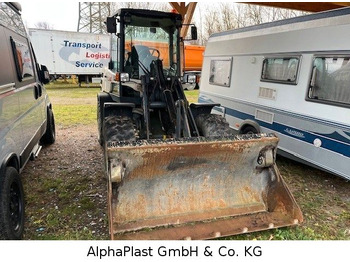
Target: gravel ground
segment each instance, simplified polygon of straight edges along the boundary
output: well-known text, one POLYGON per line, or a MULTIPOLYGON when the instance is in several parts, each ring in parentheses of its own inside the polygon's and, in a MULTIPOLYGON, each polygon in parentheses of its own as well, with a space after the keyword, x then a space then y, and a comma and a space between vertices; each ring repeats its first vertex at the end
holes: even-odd
POLYGON ((96 125, 79 126, 67 128, 57 127, 56 141, 52 146, 44 147, 35 161, 30 161, 25 168, 22 175, 26 197, 26 221, 24 239, 109 239, 106 212, 106 180, 104 176, 103 157, 102 149, 97 141, 97 130, 96 125))

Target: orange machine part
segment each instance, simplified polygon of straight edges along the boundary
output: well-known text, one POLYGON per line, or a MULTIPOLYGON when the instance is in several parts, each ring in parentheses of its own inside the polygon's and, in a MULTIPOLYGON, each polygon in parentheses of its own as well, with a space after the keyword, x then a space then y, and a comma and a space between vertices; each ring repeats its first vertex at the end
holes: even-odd
MULTIPOLYGON (((193 45, 185 45, 185 64, 184 71, 201 71, 203 60, 203 54, 205 50, 205 46, 193 45)), ((166 67, 170 66, 169 63, 169 49, 168 51, 169 45, 166 43, 157 42, 143 41, 133 41, 133 45, 142 45, 159 50, 160 54, 160 59, 164 60, 163 61, 163 65, 166 67)), ((127 51, 131 51, 131 42, 127 40, 126 45, 126 49, 127 51)))

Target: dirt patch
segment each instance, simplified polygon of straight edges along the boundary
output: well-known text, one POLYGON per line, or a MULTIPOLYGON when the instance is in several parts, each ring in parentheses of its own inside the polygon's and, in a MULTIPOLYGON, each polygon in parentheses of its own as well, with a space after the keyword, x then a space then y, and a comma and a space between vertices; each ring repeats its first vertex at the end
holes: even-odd
POLYGON ((34 161, 29 162, 22 174, 26 197, 26 219, 24 239, 109 239, 107 223, 106 184, 103 162, 103 151, 97 141, 97 130, 96 125, 89 125, 85 126, 79 125, 68 129, 57 126, 57 136, 55 144, 43 148, 38 158, 34 161))

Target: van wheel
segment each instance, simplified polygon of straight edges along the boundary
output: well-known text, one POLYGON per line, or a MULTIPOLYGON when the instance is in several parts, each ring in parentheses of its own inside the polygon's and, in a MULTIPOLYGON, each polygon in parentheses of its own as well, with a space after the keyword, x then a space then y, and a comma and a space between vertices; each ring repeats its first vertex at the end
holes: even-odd
POLYGON ((56 133, 55 128, 55 124, 54 115, 52 109, 48 109, 47 122, 47 128, 45 133, 42 137, 41 139, 41 143, 47 145, 53 144, 55 141, 56 133))
POLYGON ((22 238, 24 226, 24 193, 22 183, 19 175, 16 169, 12 167, 7 167, 5 173, 1 175, 0 180, 0 239, 4 239, 17 240, 22 238))
POLYGON ((106 142, 109 141, 124 141, 129 142, 136 141, 135 127, 133 122, 131 118, 126 116, 109 116, 105 118, 104 123, 104 130, 106 142))
POLYGON ((219 115, 215 114, 201 114, 196 117, 195 121, 199 130, 200 135, 201 135, 205 137, 224 136, 229 136, 233 135, 233 130, 230 128, 228 123, 225 118, 219 115))
POLYGON ((244 127, 241 131, 241 134, 256 134, 259 132, 252 126, 248 126, 244 127))

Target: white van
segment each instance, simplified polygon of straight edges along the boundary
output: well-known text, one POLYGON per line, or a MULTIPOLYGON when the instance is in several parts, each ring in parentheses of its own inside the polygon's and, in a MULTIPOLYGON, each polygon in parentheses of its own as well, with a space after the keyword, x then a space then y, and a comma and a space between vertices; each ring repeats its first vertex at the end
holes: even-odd
POLYGON ((219 103, 222 105, 214 109, 216 113, 224 115, 232 127, 241 133, 276 132, 280 139, 279 152, 283 155, 333 173, 350 180, 350 33, 350 7, 250 27, 213 34, 209 39, 205 52, 202 72, 199 102, 219 103))
POLYGON ((52 107, 45 90, 43 84, 48 82, 49 76, 46 67, 38 65, 20 16, 21 6, 16 3, 6 3, 0 2, 0 55, 1 59, 0 68, 0 239, 20 239, 23 233, 24 223, 24 192, 19 174, 29 159, 36 157, 41 148, 40 144, 52 144, 55 140, 55 127, 52 107))

